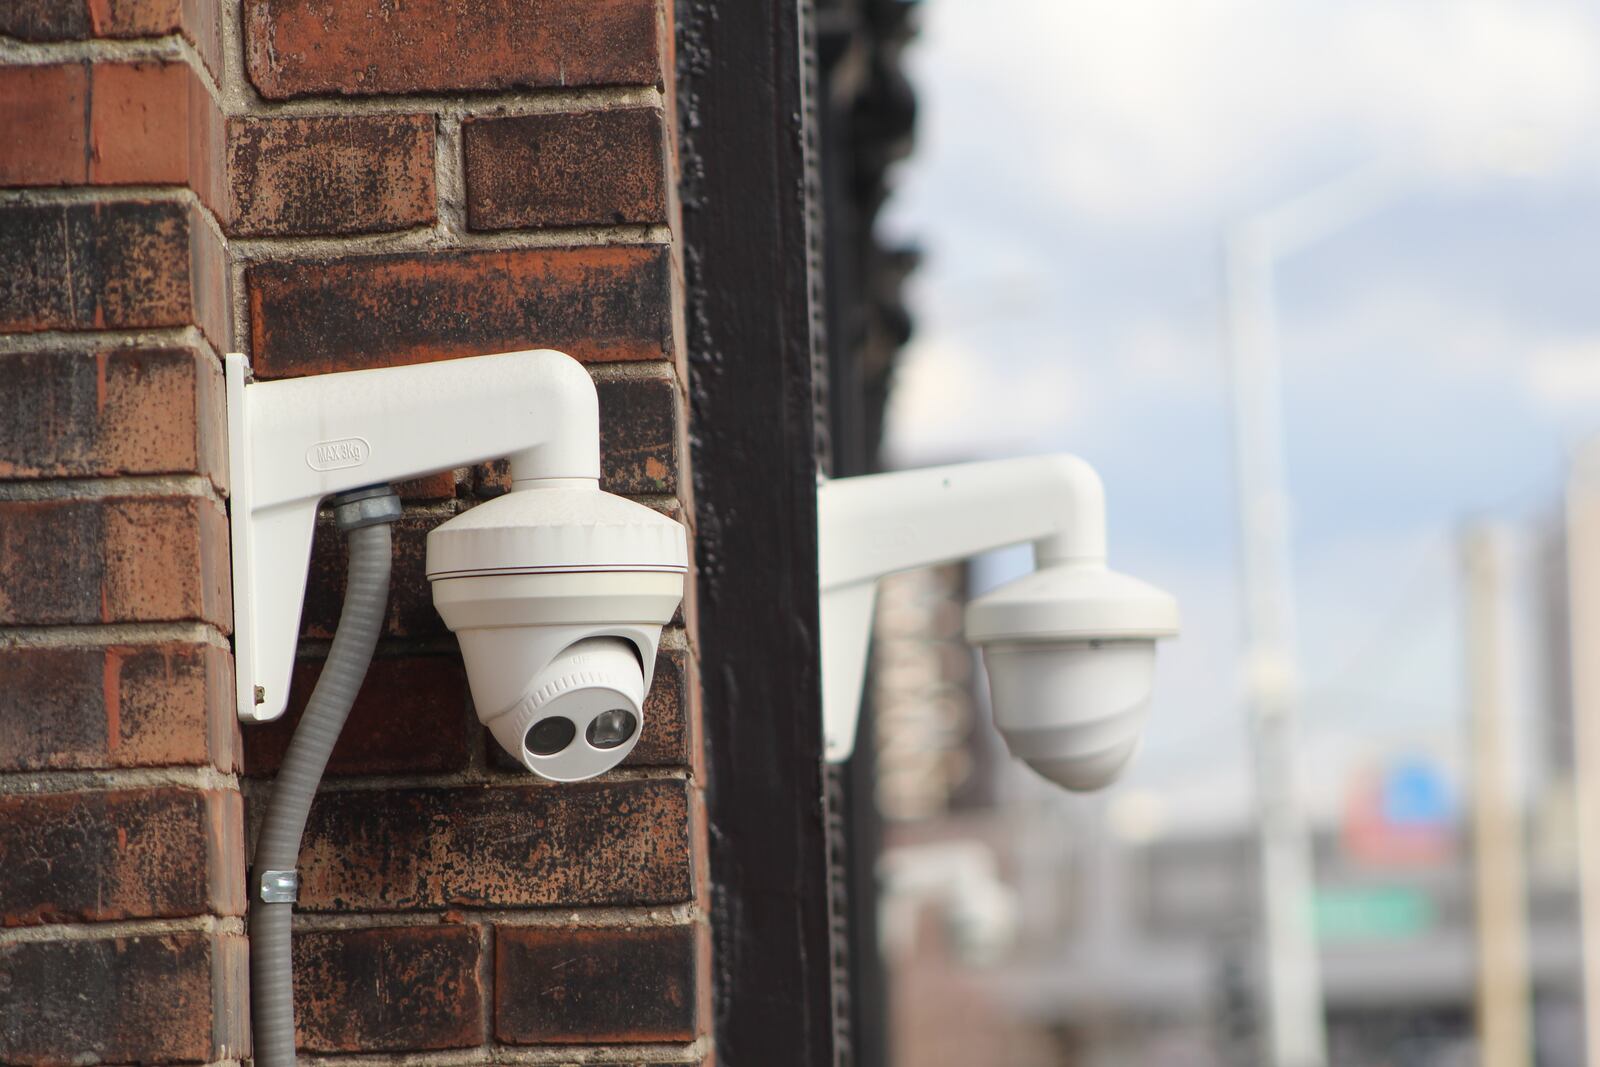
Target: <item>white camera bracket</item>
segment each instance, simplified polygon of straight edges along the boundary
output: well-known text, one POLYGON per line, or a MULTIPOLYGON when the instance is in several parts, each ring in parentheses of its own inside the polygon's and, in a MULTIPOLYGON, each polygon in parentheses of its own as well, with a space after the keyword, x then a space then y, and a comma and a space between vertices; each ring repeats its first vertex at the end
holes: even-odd
POLYGON ((563 479, 599 479, 598 407, 592 382, 582 366, 561 352, 541 350, 253 383, 246 357, 230 353, 225 360, 228 419, 230 515, 237 713, 244 722, 278 719, 286 708, 318 505, 328 495, 364 486, 385 484, 500 458, 510 458, 513 482, 519 487, 563 479))
MULTIPOLYGON (((819 565, 825 758, 832 763, 848 759, 854 748, 878 579, 893 573, 962 559, 1004 546, 1033 542, 1037 567, 1079 564, 1103 571, 1106 551, 1104 495, 1100 479, 1088 463, 1068 454, 965 464, 820 481, 818 492, 819 565)), ((1060 635, 1105 631, 1105 601, 1070 601, 1046 605, 1051 617, 1028 621, 1060 635)), ((1162 593, 1157 600, 1140 600, 1114 624, 1128 636, 1164 636, 1176 631, 1176 610, 1162 593)))

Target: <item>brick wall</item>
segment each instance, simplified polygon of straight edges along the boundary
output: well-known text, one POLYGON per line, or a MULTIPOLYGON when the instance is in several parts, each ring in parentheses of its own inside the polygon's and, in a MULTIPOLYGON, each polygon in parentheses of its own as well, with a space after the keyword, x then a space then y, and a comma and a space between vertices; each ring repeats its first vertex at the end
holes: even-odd
MULTIPOLYGON (((296 376, 533 347, 560 347, 589 364, 601 395, 605 485, 691 523, 669 5, 656 0, 409 0, 18 0, 0 7, 0 1064, 236 1062, 248 1056, 245 864, 271 780, 336 623, 344 561, 330 522, 318 526, 291 710, 283 723, 239 729, 232 712, 225 427, 219 353, 245 350, 261 378, 296 376)), ((644 737, 622 768, 592 783, 560 787, 535 780, 502 755, 473 717, 454 640, 434 612, 422 567, 424 534, 436 523, 506 489, 505 471, 491 465, 407 484, 386 636, 307 827, 296 935, 298 1027, 302 1054, 426 1053, 421 1062, 704 1062, 710 1059, 707 899, 692 601, 665 637, 644 737)))

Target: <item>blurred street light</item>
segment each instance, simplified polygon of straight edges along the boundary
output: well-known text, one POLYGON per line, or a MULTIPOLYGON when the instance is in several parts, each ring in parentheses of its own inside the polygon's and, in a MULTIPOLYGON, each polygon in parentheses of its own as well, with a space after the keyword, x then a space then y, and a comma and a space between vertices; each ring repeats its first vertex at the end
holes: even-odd
POLYGON ((1244 607, 1244 685, 1252 733, 1258 817, 1264 963, 1261 1015, 1267 1023, 1265 1062, 1272 1067, 1326 1067, 1327 1050, 1313 912, 1311 847, 1293 778, 1295 716, 1300 697, 1295 630, 1280 368, 1274 311, 1273 270, 1275 260, 1374 211, 1408 187, 1407 172, 1387 165, 1360 169, 1236 225, 1228 234, 1225 250, 1229 366, 1233 395, 1235 462, 1241 541, 1241 577, 1244 607))
POLYGON ((1234 224, 1227 232, 1224 252, 1228 365, 1232 389, 1237 499, 1241 536, 1241 579, 1244 608, 1244 685, 1253 741, 1259 833, 1265 967, 1263 1015, 1267 1022, 1266 1062, 1273 1067, 1326 1067, 1327 1053, 1313 915, 1312 856, 1305 822, 1294 787, 1295 722, 1300 690, 1292 580, 1288 485, 1285 467, 1281 374, 1275 315, 1274 268, 1277 261, 1371 215, 1443 172, 1528 176, 1549 166, 1548 138, 1520 128, 1509 133, 1491 129, 1469 144, 1427 146, 1405 159, 1388 159, 1360 167, 1234 224))

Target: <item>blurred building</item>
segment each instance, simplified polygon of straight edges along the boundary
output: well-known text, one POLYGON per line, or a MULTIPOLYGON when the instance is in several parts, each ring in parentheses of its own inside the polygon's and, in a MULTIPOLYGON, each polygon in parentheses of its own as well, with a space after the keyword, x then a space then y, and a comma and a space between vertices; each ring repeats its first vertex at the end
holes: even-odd
MULTIPOLYGON (((885 586, 878 621, 874 700, 886 858, 962 843, 984 849, 1013 895, 1012 942, 975 953, 962 936, 961 894, 905 894, 897 906, 917 910, 914 942, 890 948, 893 1064, 995 1063, 1120 1067, 1231 1067, 1257 1061, 1259 964, 1256 835, 1250 824, 1202 833, 1167 831, 1158 799, 1124 789, 1100 798, 1073 798, 1031 786, 992 743, 973 685, 974 663, 956 643, 965 584, 953 568, 904 576, 885 586)), ((1425 753, 1393 753, 1350 779, 1339 821, 1315 830, 1316 912, 1332 1064, 1358 1066, 1475 1064, 1476 957, 1470 824, 1457 782, 1425 753)), ((1539 655, 1529 669, 1542 682, 1527 791, 1529 954, 1536 1064, 1545 1067, 1582 1064, 1582 986, 1571 803, 1570 703, 1566 699, 1565 557, 1559 542, 1541 534, 1529 568, 1539 655)))

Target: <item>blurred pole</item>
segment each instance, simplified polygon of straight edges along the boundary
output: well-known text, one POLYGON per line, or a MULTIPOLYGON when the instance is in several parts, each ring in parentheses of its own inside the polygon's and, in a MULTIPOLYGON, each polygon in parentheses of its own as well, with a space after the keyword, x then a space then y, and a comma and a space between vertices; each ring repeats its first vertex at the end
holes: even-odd
POLYGON ((1228 234, 1225 249, 1228 366, 1232 385, 1236 486, 1242 546, 1241 575, 1245 630, 1244 683, 1253 743, 1259 841, 1263 955, 1260 1015, 1266 1022, 1265 1062, 1271 1067, 1325 1067, 1327 1056, 1319 957, 1314 927, 1312 843, 1294 786, 1295 721, 1299 699, 1282 395, 1274 313, 1273 270, 1275 260, 1365 217, 1409 189, 1415 171, 1408 166, 1386 161, 1357 169, 1238 224, 1228 234))
POLYGON ((1567 499, 1567 536, 1572 687, 1579 864, 1579 879, 1587 1064, 1600 1067, 1600 444, 1599 440, 1583 448, 1574 461, 1569 476, 1567 499))
POLYGON ((1503 659, 1505 644, 1503 553, 1499 539, 1492 528, 1476 526, 1465 531, 1462 548, 1466 585, 1468 690, 1470 713, 1473 850, 1477 947, 1477 1025, 1482 1067, 1530 1067, 1532 1062, 1525 859, 1521 817, 1506 739, 1505 677, 1503 659))
POLYGON ((1228 243, 1228 270, 1230 362, 1234 402, 1236 476, 1243 551, 1241 565, 1245 611, 1245 684, 1253 742, 1259 841, 1259 883, 1262 912, 1263 974, 1259 987, 1263 1002, 1259 1016, 1265 1023, 1264 1062, 1270 1067, 1325 1067, 1326 1053, 1319 966, 1313 921, 1311 843, 1294 788, 1294 723, 1298 683, 1295 655, 1280 383, 1273 335, 1269 245, 1248 229, 1228 243))

